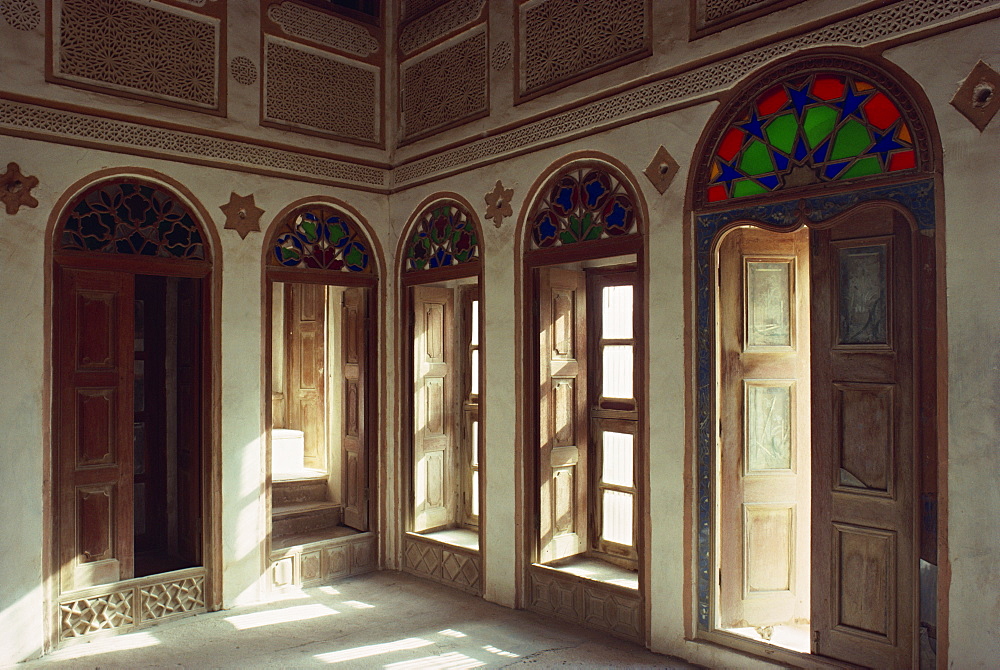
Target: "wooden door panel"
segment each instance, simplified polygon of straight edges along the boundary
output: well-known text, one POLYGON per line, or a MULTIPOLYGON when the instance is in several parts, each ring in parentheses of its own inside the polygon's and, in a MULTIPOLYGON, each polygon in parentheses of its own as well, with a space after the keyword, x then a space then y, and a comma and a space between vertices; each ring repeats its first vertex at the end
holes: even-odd
POLYGON ((584 273, 554 268, 541 268, 539 272, 539 360, 540 364, 539 415, 539 561, 547 562, 586 551, 588 547, 587 496, 588 478, 587 461, 588 427, 586 373, 587 358, 586 339, 586 282, 584 273))
POLYGON ((718 297, 720 364, 719 380, 720 538, 720 621, 723 628, 761 627, 797 623, 809 617, 809 513, 810 507, 809 390, 808 293, 804 289, 808 279, 807 230, 778 234, 751 228, 739 228, 729 233, 720 244, 718 297))
POLYGON ((908 222, 891 208, 883 207, 861 210, 832 228, 813 230, 813 443, 814 465, 813 490, 813 608, 814 652, 865 666, 904 668, 916 665, 916 563, 914 529, 915 425, 912 297, 915 281, 911 258, 912 233, 908 222))
POLYGON ((414 443, 413 466, 414 530, 418 532, 451 525, 455 520, 455 505, 450 504, 453 487, 452 475, 457 446, 457 426, 450 408, 454 407, 457 380, 453 346, 455 321, 453 288, 413 287, 414 361, 414 443))
POLYGON ((304 431, 304 468, 325 469, 327 465, 327 449, 325 401, 325 324, 326 303, 325 286, 313 284, 286 284, 285 293, 286 341, 288 359, 285 393, 288 415, 288 428, 304 431))
POLYGON ((203 556, 202 467, 203 460, 202 413, 202 366, 205 359, 203 349, 202 310, 203 280, 183 279, 178 282, 177 309, 177 456, 178 552, 180 557, 196 565, 201 564, 203 556))
POLYGON ((57 519, 61 590, 67 591, 132 577, 133 571, 133 505, 131 480, 133 467, 132 372, 134 288, 131 274, 82 270, 59 267, 56 279, 56 357, 55 363, 57 519))
POLYGON ((369 525, 369 487, 366 409, 367 388, 369 371, 366 347, 368 327, 368 289, 350 288, 343 292, 342 321, 342 370, 344 407, 341 438, 342 478, 342 490, 344 498, 344 524, 358 530, 367 530, 369 525))

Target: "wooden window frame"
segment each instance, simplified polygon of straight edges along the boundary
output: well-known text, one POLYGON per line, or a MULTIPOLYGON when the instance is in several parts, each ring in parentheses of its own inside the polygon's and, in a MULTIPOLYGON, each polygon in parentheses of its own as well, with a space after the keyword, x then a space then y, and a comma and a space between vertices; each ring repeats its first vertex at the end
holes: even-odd
MULTIPOLYGON (((459 339, 456 350, 462 353, 457 357, 462 381, 461 393, 459 398, 461 422, 461 428, 458 432, 460 441, 458 452, 462 526, 474 530, 479 529, 479 512, 473 510, 473 478, 478 482, 481 460, 479 456, 482 431, 473 431, 473 423, 480 420, 480 393, 482 382, 481 370, 478 378, 480 388, 474 391, 472 384, 474 352, 479 352, 481 337, 477 337, 473 345, 473 326, 472 311, 473 303, 477 302, 481 307, 479 285, 459 286, 457 318, 460 326, 456 329, 459 339), (473 444, 473 435, 478 437, 477 443, 473 444), (474 465, 473 454, 477 456, 474 465)), ((482 361, 480 355, 479 361, 481 367, 482 361)))

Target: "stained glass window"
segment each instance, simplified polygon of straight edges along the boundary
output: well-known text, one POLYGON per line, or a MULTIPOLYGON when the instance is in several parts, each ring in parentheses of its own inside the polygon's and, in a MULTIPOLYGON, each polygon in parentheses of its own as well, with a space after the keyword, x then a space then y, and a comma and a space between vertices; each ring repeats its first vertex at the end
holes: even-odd
POLYGON ((595 167, 587 166, 573 168, 558 176, 536 206, 532 222, 532 239, 534 247, 543 248, 630 234, 636 230, 636 204, 621 182, 608 171, 595 167))
POLYGON ((357 223, 347 214, 328 206, 314 205, 293 213, 279 228, 274 239, 270 264, 288 267, 321 269, 348 272, 372 272, 370 246, 357 223))
POLYGON ((427 270, 462 264, 479 258, 478 236, 475 225, 465 210, 453 203, 431 205, 416 223, 406 251, 406 271, 427 270))
POLYGON ((171 194, 152 185, 129 182, 109 182, 92 189, 76 200, 71 208, 58 241, 60 250, 96 252, 196 260, 205 260, 205 248, 201 232, 190 210, 171 194))
POLYGON ((820 72, 794 78, 772 87, 757 97, 721 135, 712 154, 705 195, 709 203, 773 192, 786 188, 852 179, 914 169, 917 163, 913 135, 897 104, 888 94, 860 76, 842 73, 820 72))

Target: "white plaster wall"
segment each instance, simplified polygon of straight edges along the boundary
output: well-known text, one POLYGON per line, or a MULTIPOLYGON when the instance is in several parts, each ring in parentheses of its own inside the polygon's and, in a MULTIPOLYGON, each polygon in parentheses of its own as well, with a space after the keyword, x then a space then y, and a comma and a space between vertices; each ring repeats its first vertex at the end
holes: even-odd
POLYGON ((1000 72, 1000 19, 893 50, 887 55, 920 82, 933 106, 944 149, 945 271, 947 294, 948 478, 948 556, 951 566, 948 626, 950 667, 958 668, 994 668, 1000 656, 1000 489, 997 485, 1000 472, 1000 249, 1000 198, 997 187, 1000 182, 1000 116, 981 133, 949 103, 958 88, 980 59, 1000 72))

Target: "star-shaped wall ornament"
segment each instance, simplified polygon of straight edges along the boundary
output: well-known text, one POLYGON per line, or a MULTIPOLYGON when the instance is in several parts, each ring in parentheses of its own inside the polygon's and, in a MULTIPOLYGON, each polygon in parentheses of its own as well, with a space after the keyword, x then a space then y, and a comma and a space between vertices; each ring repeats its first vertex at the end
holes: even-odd
POLYGON ((260 232, 260 219, 265 211, 255 206, 254 195, 240 196, 232 191, 229 203, 220 207, 226 216, 226 222, 224 228, 237 231, 243 240, 250 232, 260 232))
POLYGON ((513 195, 513 189, 505 189, 500 180, 497 180, 494 190, 484 196, 487 206, 485 218, 493 220, 495 227, 500 228, 504 218, 512 215, 513 211, 510 202, 513 195))
POLYGON ((39 181, 37 177, 22 175, 18 163, 12 162, 7 165, 6 172, 0 176, 0 200, 5 204, 7 215, 15 215, 21 206, 32 207, 38 207, 38 202, 30 193, 31 189, 38 185, 39 181))
POLYGON ((671 183, 679 170, 679 166, 677 162, 662 145, 661 145, 651 161, 643 172, 662 196, 671 183))

